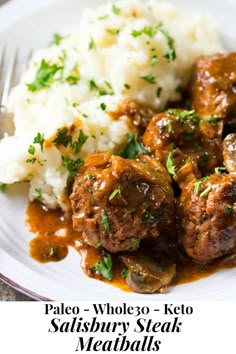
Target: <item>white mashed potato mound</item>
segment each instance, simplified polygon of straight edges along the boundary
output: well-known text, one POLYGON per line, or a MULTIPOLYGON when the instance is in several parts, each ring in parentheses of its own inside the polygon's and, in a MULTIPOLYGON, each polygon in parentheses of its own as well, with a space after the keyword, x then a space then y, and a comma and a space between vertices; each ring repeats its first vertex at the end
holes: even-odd
POLYGON ((105 151, 116 152, 126 144, 126 133, 134 134, 126 115, 118 120, 112 119, 108 111, 115 111, 120 102, 126 97, 148 106, 156 111, 161 111, 168 101, 180 100, 179 88, 187 85, 193 63, 197 57, 223 51, 212 22, 208 17, 198 15, 192 16, 182 14, 170 5, 154 1, 127 0, 104 4, 96 9, 89 9, 84 11, 77 33, 58 35, 54 37, 54 43, 47 49, 38 51, 34 54, 29 68, 18 85, 10 94, 8 108, 14 114, 15 136, 5 136, 0 143, 0 182, 8 184, 24 181, 30 181, 30 200, 38 198, 50 208, 60 207, 65 209, 66 205, 63 193, 73 168, 73 163, 78 166, 81 159, 96 151, 105 151), (70 141, 59 144, 55 142, 59 132, 64 132, 70 141))

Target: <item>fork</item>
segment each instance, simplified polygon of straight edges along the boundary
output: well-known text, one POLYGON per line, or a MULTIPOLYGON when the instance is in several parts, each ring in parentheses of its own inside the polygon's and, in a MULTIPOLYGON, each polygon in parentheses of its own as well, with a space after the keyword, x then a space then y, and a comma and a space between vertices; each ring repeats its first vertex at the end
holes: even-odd
POLYGON ((0 49, 0 139, 3 138, 5 134, 10 135, 14 134, 14 129, 13 114, 7 110, 7 103, 10 91, 19 81, 22 74, 25 70, 28 65, 28 63, 32 56, 33 50, 29 50, 25 53, 20 53, 19 49, 13 49, 9 50, 6 46, 0 49))
POLYGON ((32 56, 33 50, 28 50, 24 53, 19 52, 18 48, 9 50, 7 47, 0 48, 0 114, 6 113, 6 107, 9 94, 11 90, 19 81, 22 74, 27 67, 28 63, 32 56))

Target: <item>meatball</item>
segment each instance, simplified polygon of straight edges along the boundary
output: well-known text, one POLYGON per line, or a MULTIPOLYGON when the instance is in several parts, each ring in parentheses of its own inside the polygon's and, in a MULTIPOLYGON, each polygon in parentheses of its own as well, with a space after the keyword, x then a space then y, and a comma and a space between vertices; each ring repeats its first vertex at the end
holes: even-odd
POLYGON ((231 173, 235 173, 236 171, 236 134, 234 133, 227 135, 223 142, 223 150, 224 164, 229 172, 231 173))
POLYGON ((172 109, 162 113, 155 115, 150 122, 143 136, 143 142, 148 151, 153 154, 166 166, 171 153, 173 160, 173 165, 175 166, 174 179, 181 185, 197 179, 202 175, 214 172, 214 168, 222 164, 221 149, 222 123, 212 118, 207 120, 203 120, 197 115, 195 111, 174 110, 172 109))
POLYGON ((236 53, 233 52, 228 54, 217 54, 205 57, 200 57, 195 64, 190 85, 192 100, 192 106, 201 117, 208 117, 212 115, 216 116, 231 122, 235 120, 236 116, 236 53))
POLYGON ((139 159, 124 159, 118 156, 113 156, 107 153, 101 153, 88 156, 84 164, 74 182, 71 198, 73 214, 73 227, 82 233, 84 240, 90 245, 96 247, 100 246, 113 253, 127 250, 132 251, 137 249, 141 240, 148 237, 158 237, 162 231, 170 232, 173 226, 174 214, 174 198, 169 175, 163 166, 158 161, 142 154, 139 159))
POLYGON ((226 174, 214 174, 189 185, 187 188, 183 190, 180 198, 178 214, 179 220, 179 238, 182 245, 188 255, 197 262, 206 263, 224 255, 232 253, 236 251, 236 175, 226 174))

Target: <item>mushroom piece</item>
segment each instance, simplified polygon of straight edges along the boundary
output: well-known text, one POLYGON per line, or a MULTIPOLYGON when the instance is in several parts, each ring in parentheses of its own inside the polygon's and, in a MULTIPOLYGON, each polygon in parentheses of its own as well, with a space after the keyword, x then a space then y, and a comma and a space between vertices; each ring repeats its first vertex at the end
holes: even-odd
POLYGON ((236 134, 234 133, 230 133, 232 134, 227 135, 223 142, 223 152, 224 164, 226 167, 229 173, 235 173, 236 171, 236 134))
POLYGON ((128 273, 126 278, 126 282, 129 287, 134 291, 138 293, 146 293, 148 294, 160 292, 164 293, 167 289, 167 286, 170 284, 176 273, 176 264, 172 263, 164 263, 158 260, 152 256, 139 253, 133 255, 122 255, 121 258, 123 262, 128 269, 128 273))

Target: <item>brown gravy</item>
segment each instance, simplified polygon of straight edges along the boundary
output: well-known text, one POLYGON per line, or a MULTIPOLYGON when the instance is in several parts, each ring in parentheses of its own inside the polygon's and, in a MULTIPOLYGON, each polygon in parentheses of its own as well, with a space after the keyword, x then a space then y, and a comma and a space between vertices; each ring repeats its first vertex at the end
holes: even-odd
MULTIPOLYGON (((81 260, 81 266, 85 274, 89 276, 106 282, 120 288, 125 291, 131 291, 126 284, 125 279, 122 278, 121 273, 124 266, 117 255, 112 255, 113 265, 113 278, 112 283, 91 271, 91 267, 97 262, 102 259, 102 250, 91 247, 83 242, 82 235, 73 229, 71 219, 66 219, 62 211, 58 210, 49 210, 36 200, 28 205, 26 223, 30 231, 35 234, 35 238, 30 243, 30 254, 32 258, 42 263, 62 261, 67 255, 68 251, 68 247, 72 247, 80 254, 81 260)), ((232 268, 236 266, 236 255, 226 257, 206 265, 197 264, 176 251, 173 257, 177 267, 177 275, 172 283, 174 285, 195 281, 208 276, 221 269, 226 268, 232 268)), ((149 251, 145 247, 145 252, 149 251)))

